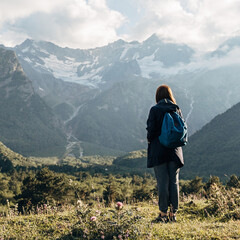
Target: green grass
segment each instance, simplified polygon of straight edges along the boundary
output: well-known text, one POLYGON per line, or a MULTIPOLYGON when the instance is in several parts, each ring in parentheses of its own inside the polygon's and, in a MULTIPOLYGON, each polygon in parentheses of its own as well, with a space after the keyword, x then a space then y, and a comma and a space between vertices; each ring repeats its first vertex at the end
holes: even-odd
POLYGON ((19 215, 17 211, 6 209, 1 209, 2 213, 0 219, 0 239, 103 239, 103 235, 107 239, 240 239, 240 221, 231 219, 224 222, 218 218, 205 214, 204 210, 207 205, 203 199, 199 200, 186 200, 180 204, 177 223, 154 223, 151 221, 158 216, 158 207, 155 201, 130 204, 124 204, 123 209, 117 210, 113 204, 107 208, 100 203, 96 203, 91 207, 82 203, 74 205, 67 205, 57 208, 53 208, 49 206, 42 206, 37 212, 26 215, 19 215), (91 221, 91 216, 96 216, 96 221, 91 221))

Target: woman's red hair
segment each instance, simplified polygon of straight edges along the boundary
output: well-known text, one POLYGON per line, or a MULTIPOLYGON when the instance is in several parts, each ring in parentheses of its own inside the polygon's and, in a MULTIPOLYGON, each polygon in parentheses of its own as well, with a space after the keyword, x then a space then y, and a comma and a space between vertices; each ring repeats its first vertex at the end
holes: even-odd
POLYGON ((176 104, 176 101, 173 95, 172 91, 170 87, 166 85, 162 85, 158 87, 156 92, 156 96, 155 96, 157 104, 160 100, 161 100, 166 98, 170 100, 175 104, 176 104))

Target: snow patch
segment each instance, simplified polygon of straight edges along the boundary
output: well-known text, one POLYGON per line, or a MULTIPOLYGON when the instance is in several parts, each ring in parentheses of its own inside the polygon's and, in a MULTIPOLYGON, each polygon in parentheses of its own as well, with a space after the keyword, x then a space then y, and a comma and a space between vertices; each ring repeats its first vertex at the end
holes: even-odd
POLYGON ((163 63, 159 61, 154 61, 155 55, 155 53, 151 55, 143 58, 139 60, 139 59, 137 60, 139 65, 141 69, 142 76, 146 78, 150 78, 150 74, 154 72, 159 72, 159 68, 163 68, 163 63))
POLYGON ((31 59, 29 57, 25 57, 24 60, 29 63, 32 63, 31 59))
MULTIPOLYGON (((125 44, 125 46, 122 53, 120 57, 120 60, 123 60, 126 56, 129 50, 135 48, 136 50, 139 46, 139 44, 134 44, 136 45, 130 44, 125 44)), ((135 59, 139 58, 139 53, 135 53, 133 57, 133 59, 135 59)), ((130 59, 128 58, 124 59, 126 60, 130 59)))
POLYGON ((55 55, 49 55, 49 57, 48 58, 44 58, 43 60, 47 69, 53 72, 54 77, 63 79, 64 80, 68 81, 69 79, 69 78, 75 81, 76 80, 78 79, 77 74, 77 68, 79 64, 80 63, 73 62, 75 61, 68 60, 64 62, 59 60, 55 55))
POLYGON ((29 47, 27 47, 23 49, 22 52, 25 53, 29 51, 29 47))
POLYGON ((79 80, 90 80, 88 81, 96 80, 95 84, 96 83, 100 83, 100 82, 102 78, 99 74, 101 71, 102 69, 103 71, 103 67, 98 67, 100 68, 92 69, 87 73, 86 73, 82 76, 78 77, 79 80))
POLYGON ((101 83, 101 77, 98 73, 104 68, 100 67, 95 69, 89 68, 90 71, 86 73, 82 76, 78 76, 77 72, 79 66, 82 66, 81 69, 82 70, 89 66, 90 67, 93 65, 98 63, 98 59, 97 56, 94 60, 93 64, 92 64, 91 65, 89 61, 81 62, 77 62, 75 58, 66 57, 66 61, 60 60, 54 55, 50 54, 48 58, 43 58, 44 64, 44 68, 49 71, 53 74, 55 78, 57 78, 61 79, 65 81, 78 83, 80 84, 87 85, 91 87, 97 87, 98 84, 101 83))
POLYGON ((39 49, 36 49, 43 53, 47 55, 50 55, 49 52, 48 52, 44 49, 37 47, 39 49))
POLYGON ((128 51, 131 47, 130 46, 126 46, 123 51, 120 57, 120 60, 122 60, 126 55, 128 51))
POLYGON ((132 60, 133 58, 133 60, 137 60, 140 56, 139 52, 136 52, 133 56, 132 60))

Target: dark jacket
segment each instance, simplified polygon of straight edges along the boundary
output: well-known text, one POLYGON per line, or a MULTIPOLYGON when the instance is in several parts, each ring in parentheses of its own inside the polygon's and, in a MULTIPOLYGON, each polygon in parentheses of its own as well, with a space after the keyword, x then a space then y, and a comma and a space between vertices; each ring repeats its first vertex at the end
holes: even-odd
POLYGON ((169 112, 176 111, 178 110, 181 115, 181 112, 178 106, 169 100, 167 98, 167 101, 163 100, 159 101, 156 105, 151 108, 147 122, 147 130, 148 148, 147 167, 150 168, 161 164, 165 162, 171 161, 175 161, 181 168, 184 164, 184 160, 183 157, 182 148, 181 147, 173 148, 167 148, 160 144, 158 137, 160 136, 161 132, 161 128, 165 112, 169 112))

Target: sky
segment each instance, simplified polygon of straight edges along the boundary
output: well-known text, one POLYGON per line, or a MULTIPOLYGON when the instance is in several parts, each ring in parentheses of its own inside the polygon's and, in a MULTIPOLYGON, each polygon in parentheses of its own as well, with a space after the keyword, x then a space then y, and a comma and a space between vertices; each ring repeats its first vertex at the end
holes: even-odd
POLYGON ((143 41, 155 33, 162 39, 166 41, 186 44, 195 49, 201 51, 208 51, 216 49, 222 42, 229 38, 240 35, 240 0, 134 0, 43 0, 39 1, 25 0, 0 0, 0 44, 11 47, 21 43, 27 38, 38 40, 50 41, 62 47, 81 48, 83 49, 99 47, 120 39, 127 41, 143 41))

